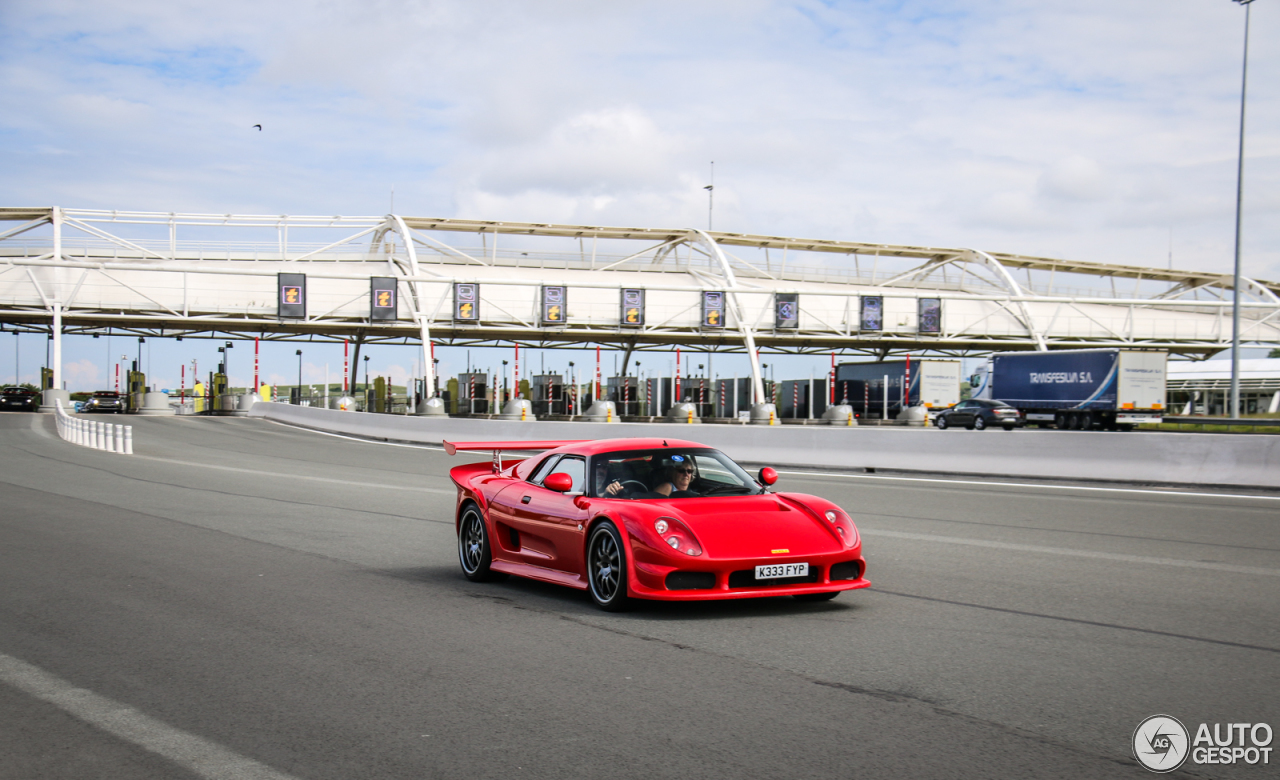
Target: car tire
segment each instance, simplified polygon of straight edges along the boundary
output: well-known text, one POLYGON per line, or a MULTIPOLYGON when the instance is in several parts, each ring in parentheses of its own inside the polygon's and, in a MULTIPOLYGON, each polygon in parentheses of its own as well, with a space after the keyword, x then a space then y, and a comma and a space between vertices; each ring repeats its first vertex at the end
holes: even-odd
POLYGON ((590 595, 598 607, 607 612, 617 612, 629 609, 632 605, 627 593, 628 586, 626 552, 619 532, 613 523, 606 520, 594 527, 587 543, 586 570, 590 595))
POLYGON ((483 517, 478 507, 473 504, 467 504, 464 509, 458 527, 458 543, 459 559, 464 575, 473 582, 490 582, 505 579, 507 575, 491 570, 492 555, 488 531, 483 517))
POLYGON ((935 427, 941 430, 945 430, 948 426, 947 418, 944 416, 939 416, 935 422, 935 427))
POLYGON ((831 591, 833 592, 812 593, 794 594, 793 596, 797 601, 806 602, 824 602, 832 600, 839 595, 842 591, 831 591))
POLYGON ((981 431, 986 429, 987 425, 985 419, 979 416, 974 419, 973 427, 977 430, 981 431))
POLYGON ((1007 423, 1002 425, 1003 430, 1008 431, 1013 431, 1015 428, 1017 424, 1007 423))

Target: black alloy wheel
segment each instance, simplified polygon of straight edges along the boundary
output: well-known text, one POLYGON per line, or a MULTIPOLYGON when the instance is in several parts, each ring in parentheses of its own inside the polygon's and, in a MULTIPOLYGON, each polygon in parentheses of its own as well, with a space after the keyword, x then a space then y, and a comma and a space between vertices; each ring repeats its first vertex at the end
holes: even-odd
POLYGON ((936 419, 935 423, 935 427, 941 430, 945 430, 948 426, 947 416, 943 415, 939 415, 936 419))
POLYGON ((975 417, 973 425, 975 429, 980 431, 986 429, 987 425, 986 420, 980 415, 975 417))
POLYGON ((505 579, 507 575, 491 570, 492 557, 490 544, 485 524, 479 509, 473 503, 465 507, 459 526, 458 541, 459 560, 465 576, 470 580, 476 582, 495 581, 505 579))
POLYGON ((620 534, 612 522, 604 520, 593 529, 588 543, 587 572, 590 593, 597 606, 608 612, 623 611, 631 606, 627 593, 627 568, 625 551, 620 534))

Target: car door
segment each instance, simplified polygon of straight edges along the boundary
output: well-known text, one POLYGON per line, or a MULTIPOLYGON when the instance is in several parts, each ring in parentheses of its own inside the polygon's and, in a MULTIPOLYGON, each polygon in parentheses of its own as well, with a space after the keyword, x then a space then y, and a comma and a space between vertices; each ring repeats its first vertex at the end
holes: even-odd
POLYGON ((971 400, 965 400, 955 406, 948 419, 948 423, 954 426, 963 426, 969 424, 973 418, 973 406, 975 402, 971 400))
POLYGON ((586 462, 582 456, 564 455, 557 460, 551 468, 540 468, 528 483, 516 484, 502 491, 499 497, 510 513, 510 523, 518 540, 517 552, 523 562, 576 574, 583 572, 582 549, 587 510, 578 506, 574 499, 586 490, 586 462), (553 491, 541 486, 547 476, 557 473, 568 474, 574 484, 568 494, 553 491))

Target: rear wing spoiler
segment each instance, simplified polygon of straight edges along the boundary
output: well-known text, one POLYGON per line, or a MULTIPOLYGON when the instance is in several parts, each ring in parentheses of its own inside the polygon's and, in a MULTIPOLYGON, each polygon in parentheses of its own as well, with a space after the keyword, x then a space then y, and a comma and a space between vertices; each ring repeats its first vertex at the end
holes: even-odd
POLYGON ((493 451, 493 470, 495 474, 502 471, 502 461, 501 452, 506 451, 540 451, 553 449, 567 445, 579 443, 587 440, 562 440, 560 441, 516 441, 494 442, 442 442, 445 452, 451 456, 463 451, 493 451))

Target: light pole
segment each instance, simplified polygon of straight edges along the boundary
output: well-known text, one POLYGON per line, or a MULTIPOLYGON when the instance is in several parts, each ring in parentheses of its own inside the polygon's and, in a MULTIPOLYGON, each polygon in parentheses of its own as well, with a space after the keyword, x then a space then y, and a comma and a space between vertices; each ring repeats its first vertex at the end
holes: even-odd
POLYGON ((229 394, 231 390, 229 363, 229 350, 234 346, 232 341, 225 341, 225 347, 224 372, 227 377, 227 390, 229 394))
POLYGON ((502 360, 502 402, 505 403, 507 396, 507 372, 508 360, 502 360))
POLYGON ((369 363, 370 357, 366 354, 363 359, 365 364, 365 381, 364 386, 365 408, 365 412, 369 411, 368 407, 369 393, 369 363))
POLYGON ((714 160, 710 164, 710 170, 711 174, 710 179, 711 183, 703 188, 708 192, 709 199, 708 222, 708 231, 712 231, 713 217, 713 204, 714 182, 714 160))
POLYGON ((301 391, 302 387, 301 383, 302 379, 302 355, 303 353, 301 349, 297 349, 296 354, 298 358, 298 382, 297 387, 298 405, 301 405, 302 399, 301 391))
POLYGON ((1245 138, 1245 115, 1247 84, 1247 69, 1250 11, 1249 6, 1253 0, 1233 0, 1246 8, 1242 77, 1240 123, 1239 130, 1234 255, 1232 322, 1232 349, 1230 391, 1230 409, 1228 415, 1233 418, 1239 418, 1241 409, 1240 400, 1239 363, 1240 303, 1241 262, 1240 257, 1244 142, 1245 138))

